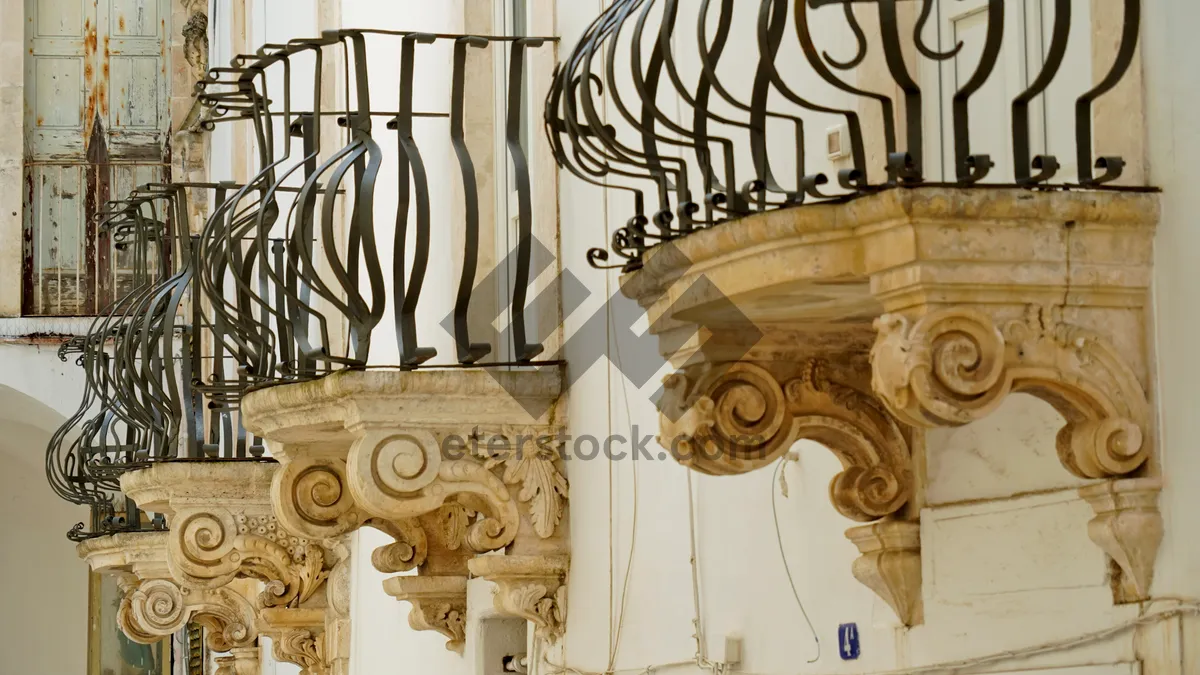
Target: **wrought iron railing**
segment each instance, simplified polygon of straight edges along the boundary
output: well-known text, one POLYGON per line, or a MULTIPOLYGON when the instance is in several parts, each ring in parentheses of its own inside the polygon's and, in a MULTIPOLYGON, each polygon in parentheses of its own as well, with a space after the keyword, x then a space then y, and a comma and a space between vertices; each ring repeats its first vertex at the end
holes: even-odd
POLYGON ((261 443, 244 431, 239 414, 241 398, 251 388, 321 377, 340 369, 368 367, 373 334, 388 313, 395 324, 402 369, 428 366, 434 350, 419 345, 415 314, 427 266, 450 261, 430 261, 431 211, 452 205, 434 203, 412 121, 422 117, 445 118, 462 177, 461 285, 454 306, 444 308, 452 320, 458 363, 473 367, 511 365, 486 358, 491 346, 471 341, 466 318, 474 290, 480 234, 480 192, 464 128, 466 51, 507 44, 510 81, 503 127, 518 186, 520 235, 516 252, 510 331, 515 336, 517 364, 532 365, 541 348, 528 342, 524 309, 531 280, 532 182, 520 138, 525 51, 545 45, 546 39, 341 30, 283 45, 266 45, 255 54, 236 57, 229 68, 215 68, 197 88, 199 98, 212 112, 205 125, 210 131, 227 122, 248 125, 258 169, 246 183, 183 183, 145 185, 103 212, 98 222, 139 265, 132 291, 94 322, 88 334, 63 347, 61 358, 76 355, 88 382, 78 411, 54 436, 47 451, 47 473, 53 488, 66 500, 93 508, 90 530, 80 523, 69 535, 75 539, 162 524, 146 521, 133 510, 125 519, 117 517, 120 474, 160 461, 269 460, 261 443), (446 57, 432 47, 445 42, 454 70, 448 112, 415 110, 413 78, 421 60, 446 57), (389 98, 400 102, 398 111, 384 112, 372 107, 366 48, 367 38, 393 42, 401 67, 400 82, 389 98), (325 59, 344 58, 349 103, 344 110, 326 111, 321 104, 325 59), (387 161, 399 168, 398 203, 394 217, 377 223, 374 203, 380 167, 387 161), (202 202, 212 213, 197 235, 188 220, 202 202), (386 153, 375 139, 379 132, 397 135, 397 151, 386 153), (389 243, 396 258, 390 270, 381 262, 380 247, 389 243), (291 92, 301 79, 314 84, 306 101, 291 92), (336 117, 340 132, 326 136, 320 120, 336 117), (280 88, 277 100, 267 88, 272 83, 280 88))
POLYGON ((1140 23, 1140 0, 1094 6, 1119 27, 1115 48, 1094 84, 1078 83, 1078 73, 1063 67, 1068 51, 1085 52, 1088 65, 1102 49, 1087 50, 1091 29, 1078 26, 1079 2, 1056 0, 1037 3, 1038 17, 1026 16, 1028 2, 980 0, 971 20, 987 22, 978 39, 966 45, 941 24, 950 0, 749 0, 617 0, 595 20, 560 66, 546 104, 546 127, 559 165, 585 181, 632 194, 632 218, 613 234, 609 249, 592 249, 588 260, 600 267, 614 252, 626 269, 637 269, 648 248, 720 222, 764 211, 862 195, 890 187, 920 184, 932 177, 958 186, 1003 183, 1035 188, 1071 183, 1060 162, 1031 131, 1034 105, 1056 91, 1079 89, 1072 109, 1055 112, 1073 118, 1075 187, 1097 188, 1120 178, 1126 163, 1120 156, 1094 156, 1094 147, 1106 145, 1093 131, 1094 104, 1117 86, 1134 62, 1140 23), (973 104, 984 87, 1010 76, 1000 61, 1005 52, 1018 62, 1022 82, 996 103, 1007 109, 1011 130, 998 136, 973 132, 973 104), (942 135, 947 128, 945 178, 930 172, 930 134, 942 135), (813 148, 827 148, 829 152, 848 156, 832 178, 815 166, 813 148), (826 44, 837 54, 852 48, 851 57, 840 60, 821 47, 832 36, 844 36, 842 44, 826 44), (1046 36, 1026 34, 1026 23, 1045 19, 1046 36), (1004 176, 993 172, 1000 152, 1012 157, 1004 176), (840 125, 845 135, 827 136, 830 124, 840 125), (880 148, 878 165, 869 164, 872 146, 880 148))
POLYGON ((253 57, 236 59, 231 67, 212 70, 199 98, 227 119, 250 120, 262 142, 263 168, 212 217, 200 242, 201 276, 205 293, 211 297, 230 269, 238 269, 236 302, 213 302, 244 348, 246 373, 257 382, 316 378, 340 368, 368 366, 375 331, 390 315, 397 337, 401 368, 421 367, 437 354, 422 342, 416 315, 429 265, 458 262, 463 269, 452 315, 457 362, 482 366, 492 348, 471 338, 467 318, 475 288, 480 243, 479 190, 475 165, 464 131, 467 50, 507 45, 510 77, 504 124, 508 152, 515 170, 519 209, 510 325, 517 363, 530 363, 543 349, 530 340, 525 314, 533 243, 532 187, 528 157, 520 142, 525 53, 548 43, 548 38, 518 38, 369 30, 326 32, 321 38, 265 46, 253 57), (432 211, 430 179, 413 123, 421 117, 448 117, 448 136, 461 170, 464 214, 459 261, 430 261, 432 211), (336 139, 323 134, 319 121, 326 113, 315 96, 308 111, 299 111, 290 86, 298 77, 315 83, 316 92, 323 88, 323 64, 333 50, 344 60, 349 88, 347 110, 335 112, 343 131, 336 139), (421 112, 414 105, 414 78, 422 63, 449 57, 452 63, 452 83, 448 111, 421 112), (386 42, 400 66, 399 86, 382 97, 370 88, 367 39, 386 42), (379 172, 385 162, 397 167, 397 208, 384 223, 376 223, 375 202, 379 172), (290 133, 303 139, 301 157, 272 145, 277 118, 290 133), (274 195, 294 174, 303 177, 298 197, 286 212, 279 208, 274 195), (280 71, 283 84, 276 100, 267 92, 270 71, 280 71), (399 151, 389 157, 375 139, 394 133, 399 151), (270 236, 283 239, 283 255, 265 255, 270 236), (246 239, 259 242, 245 258, 230 243, 246 239), (335 192, 347 194, 346 218, 340 218, 333 199, 335 192), (381 261, 380 249, 388 245, 394 257, 389 271, 381 261), (398 111, 385 111, 371 101, 399 101, 398 111), (298 57, 311 53, 309 72, 299 72, 298 57), (333 328, 343 325, 349 330, 344 348, 333 328))

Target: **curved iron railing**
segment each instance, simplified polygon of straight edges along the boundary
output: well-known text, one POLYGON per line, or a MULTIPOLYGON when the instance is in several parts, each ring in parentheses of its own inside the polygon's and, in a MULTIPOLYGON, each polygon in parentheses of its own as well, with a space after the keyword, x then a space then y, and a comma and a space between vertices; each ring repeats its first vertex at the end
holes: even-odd
POLYGON ((465 365, 483 365, 492 347, 471 339, 466 318, 475 288, 479 241, 479 186, 464 129, 466 51, 506 43, 509 47, 509 86, 504 127, 509 155, 516 170, 519 230, 511 308, 511 326, 517 363, 531 363, 543 348, 529 339, 525 311, 531 266, 533 221, 529 161, 520 142, 525 52, 552 40, 544 38, 519 38, 371 30, 327 31, 321 38, 264 46, 255 56, 236 59, 230 68, 214 69, 202 86, 201 100, 229 119, 250 120, 262 147, 262 169, 211 218, 199 244, 201 286, 235 337, 247 377, 255 384, 316 378, 340 368, 367 367, 375 330, 390 316, 397 336, 401 368, 421 367, 437 354, 420 340, 416 313, 430 264, 432 209, 429 176, 413 124, 420 117, 448 117, 449 137, 461 170, 464 208, 461 281, 452 315, 457 361, 465 365), (301 76, 323 88, 322 65, 330 50, 340 50, 346 66, 348 110, 335 112, 344 131, 338 139, 324 136, 317 120, 327 114, 316 97, 309 111, 297 112, 290 85, 301 76), (448 112, 420 112, 414 108, 414 75, 422 59, 445 58, 435 43, 452 43, 452 88, 448 112), (397 112, 373 107, 366 45, 367 38, 391 40, 400 66, 397 112), (396 165, 398 178, 395 218, 377 226, 375 208, 378 175, 385 161, 396 165), (282 127, 303 141, 302 156, 293 156, 291 143, 281 150, 273 146, 275 118, 282 118, 282 127), (294 175, 303 178, 298 196, 286 212, 278 207, 277 193, 294 175), (384 132, 396 133, 398 152, 388 157, 375 138, 384 132), (278 103, 268 93, 269 70, 282 71, 278 103), (218 303, 215 293, 228 278, 237 286, 233 298, 218 303), (393 260, 389 289, 380 253, 390 243, 393 260), (297 56, 312 53, 311 70, 298 73, 297 56), (340 222, 336 195, 346 195, 346 223, 340 222), (349 340, 340 348, 335 327, 347 326, 349 340), (245 252, 232 244, 241 241, 254 241, 245 252), (283 241, 275 250, 267 245, 271 236, 283 241), (377 129, 380 117, 386 118, 386 132, 377 129))
POLYGON ((63 346, 61 359, 76 355, 88 383, 78 410, 54 436, 47 450, 47 475, 54 490, 66 500, 92 507, 91 530, 79 523, 68 535, 74 540, 148 526, 132 503, 118 516, 120 474, 159 461, 230 459, 265 460, 263 446, 240 426, 241 395, 253 387, 322 377, 338 369, 367 367, 373 333, 390 311, 396 328, 403 368, 423 367, 435 352, 419 345, 415 313, 430 259, 432 201, 429 180, 412 125, 417 117, 445 118, 462 177, 464 208, 461 284, 453 307, 449 307, 459 364, 475 367, 510 364, 485 361, 491 345, 471 341, 467 319, 475 284, 480 236, 480 192, 465 131, 466 51, 508 43, 510 80, 506 103, 505 140, 517 178, 519 231, 510 327, 519 364, 531 365, 542 347, 528 341, 524 309, 531 274, 532 184, 520 137, 525 52, 549 40, 379 31, 337 31, 236 57, 229 68, 214 68, 197 87, 198 98, 211 110, 206 129, 231 121, 249 125, 258 171, 245 183, 180 183, 142 186, 101 214, 103 223, 139 263, 133 291, 93 323, 87 335, 63 346), (452 43, 453 79, 448 113, 415 111, 413 81, 419 57, 440 58, 429 46, 439 42, 452 43), (398 112, 373 109, 367 71, 367 36, 394 41, 401 65, 398 112), (292 87, 304 77, 321 93, 324 62, 333 49, 345 60, 349 104, 345 110, 324 111, 318 94, 305 101, 292 95, 292 87), (396 164, 400 177, 395 220, 376 225, 374 202, 378 174, 384 161, 396 164), (213 209, 199 234, 188 223, 193 199, 204 199, 213 209), (385 153, 373 136, 379 116, 398 140, 396 153, 385 153), (389 289, 379 252, 386 231, 396 260, 389 289), (335 116, 343 133, 325 138, 319 119, 335 116), (277 103, 267 85, 282 82, 277 103), (299 67, 299 54, 313 55, 299 67), (343 350, 337 337, 349 335, 343 350))
MULTIPOLYGON (((1006 35, 1006 13, 1025 11, 1009 0, 985 0, 982 4, 986 25, 977 60, 966 59, 962 41, 944 50, 927 39, 939 0, 920 0, 919 12, 904 20, 900 0, 759 0, 755 9, 753 0, 617 0, 594 21, 560 66, 546 104, 546 128, 559 165, 584 181, 632 193, 633 217, 613 235, 610 248, 626 269, 637 269, 647 248, 735 217, 817 201, 848 198, 898 185, 920 184, 927 179, 925 108, 947 105, 952 182, 967 187, 989 179, 996 163, 983 147, 995 139, 971 137, 971 101, 992 78, 1006 77, 998 65, 1002 49, 1025 48, 1022 36, 1006 35), (839 119, 846 130, 850 166, 837 172, 835 186, 825 173, 812 170, 806 149, 825 143, 826 126, 816 122, 839 119), (828 22, 819 33, 813 21, 825 10, 840 11, 855 54, 843 61, 820 49, 815 38, 830 35, 828 22), (914 61, 955 67, 953 91, 934 96, 910 67, 914 61), (870 87, 858 78, 870 57, 889 86, 870 87), (870 143, 880 143, 887 164, 868 166, 870 143), (868 36, 860 21, 865 11, 878 21, 879 33, 868 36), (736 59, 752 44, 754 67, 748 72, 736 59), (801 72, 820 87, 794 85, 801 72), (900 92, 896 101, 886 91, 900 92)), ((1029 187, 1044 186, 1059 178, 1060 160, 1051 154, 1035 154, 1030 105, 1063 82, 1063 63, 1072 42, 1072 0, 1055 0, 1043 57, 1024 88, 1011 99, 1011 151, 1013 184, 1029 187)), ((1093 110, 1095 102, 1119 84, 1133 62, 1140 28, 1140 0, 1121 0, 1122 27, 1110 70, 1075 100, 1074 127, 1078 186, 1096 188, 1121 177, 1125 161, 1115 156, 1094 157, 1093 110)), ((588 258, 596 267, 609 260, 609 251, 593 248, 588 258)))

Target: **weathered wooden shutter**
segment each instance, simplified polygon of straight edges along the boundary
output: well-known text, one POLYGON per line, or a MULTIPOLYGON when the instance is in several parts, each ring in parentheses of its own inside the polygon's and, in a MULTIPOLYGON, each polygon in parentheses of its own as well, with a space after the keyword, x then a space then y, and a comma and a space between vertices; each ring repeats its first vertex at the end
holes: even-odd
POLYGON ((26 0, 26 140, 23 310, 26 315, 94 315, 129 290, 130 260, 96 224, 94 217, 109 199, 124 197, 134 186, 167 178, 168 100, 167 42, 169 13, 168 0, 26 0))

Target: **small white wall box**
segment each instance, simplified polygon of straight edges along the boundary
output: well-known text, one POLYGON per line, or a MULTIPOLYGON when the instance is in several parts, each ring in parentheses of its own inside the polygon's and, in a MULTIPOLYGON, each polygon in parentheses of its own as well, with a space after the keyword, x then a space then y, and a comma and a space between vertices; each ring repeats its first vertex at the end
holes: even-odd
POLYGON ((836 126, 830 127, 826 130, 827 138, 827 155, 830 160, 837 160, 847 157, 850 153, 848 133, 848 127, 844 124, 840 124, 836 126))
POLYGON ((743 659, 743 638, 737 635, 727 635, 725 638, 725 643, 724 664, 728 666, 735 666, 741 663, 743 659))

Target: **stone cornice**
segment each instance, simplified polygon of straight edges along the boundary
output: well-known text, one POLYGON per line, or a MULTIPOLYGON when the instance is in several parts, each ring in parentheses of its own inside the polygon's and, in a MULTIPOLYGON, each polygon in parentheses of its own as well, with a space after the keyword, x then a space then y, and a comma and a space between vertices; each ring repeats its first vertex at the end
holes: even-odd
POLYGON ((408 371, 375 370, 339 372, 316 381, 271 387, 249 393, 241 405, 247 429, 260 436, 281 444, 316 444, 339 441, 348 429, 375 421, 394 423, 402 419, 424 427, 462 428, 462 412, 469 409, 473 424, 495 427, 553 427, 556 410, 551 404, 561 396, 562 373, 556 368, 547 368, 535 371, 465 370, 456 369, 408 371), (543 410, 542 414, 531 416, 527 410, 543 410))
MULTIPOLYGON (((642 269, 622 278, 622 290, 628 297, 657 301, 671 285, 690 276, 709 275, 727 295, 740 291, 735 281, 737 271, 746 271, 744 289, 815 278, 834 279, 863 276, 919 258, 920 248, 938 245, 928 230, 920 243, 913 237, 895 238, 884 235, 917 225, 967 227, 1022 228, 1031 221, 1080 224, 1154 231, 1160 217, 1159 195, 1147 192, 1079 191, 1034 191, 1018 188, 965 189, 949 187, 896 188, 842 203, 819 204, 758 214, 696 232, 646 253, 642 269), (799 253, 810 259, 814 265, 777 266, 775 261, 799 253)), ((1032 257, 1034 247, 1049 242, 1027 241, 1032 257)))

